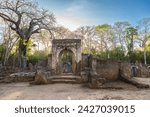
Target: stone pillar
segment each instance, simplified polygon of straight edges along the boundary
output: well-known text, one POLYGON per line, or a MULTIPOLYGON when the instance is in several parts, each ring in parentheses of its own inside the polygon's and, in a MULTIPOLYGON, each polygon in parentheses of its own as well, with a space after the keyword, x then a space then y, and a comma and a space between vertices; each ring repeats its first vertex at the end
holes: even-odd
MULTIPOLYGON (((91 65, 93 72, 96 72, 97 61, 97 60, 93 58, 92 61, 91 65)), ((97 74, 98 73, 96 73, 96 74, 97 74)))
POLYGON ((57 49, 55 44, 53 44, 52 47, 52 68, 51 66, 52 70, 52 74, 56 74, 56 69, 57 59, 56 61, 57 57, 56 58, 57 54, 57 49))
POLYGON ((81 62, 82 58, 81 53, 81 40, 77 43, 76 50, 76 55, 77 69, 77 74, 80 75, 81 69, 81 62))

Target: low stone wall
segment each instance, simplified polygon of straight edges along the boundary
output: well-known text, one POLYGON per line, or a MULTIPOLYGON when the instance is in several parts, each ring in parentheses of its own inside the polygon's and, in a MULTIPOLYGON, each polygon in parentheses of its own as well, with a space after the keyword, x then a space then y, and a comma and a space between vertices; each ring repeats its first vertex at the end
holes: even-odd
POLYGON ((97 60, 96 71, 99 76, 103 78, 106 78, 108 80, 117 80, 119 76, 119 63, 115 61, 105 60, 97 60))
POLYGON ((12 82, 27 82, 34 81, 34 77, 16 77, 14 78, 13 78, 8 79, 12 82))
POLYGON ((141 77, 150 78, 150 67, 149 67, 145 65, 139 64, 135 65, 137 66, 137 77, 141 77))
POLYGON ((17 72, 19 73, 14 73, 9 76, 9 80, 13 82, 28 82, 33 81, 35 76, 35 72, 17 72))
POLYGON ((150 67, 146 66, 147 65, 137 64, 132 64, 128 62, 110 61, 112 60, 97 60, 96 63, 96 71, 99 76, 103 78, 106 78, 108 80, 116 80, 120 78, 120 76, 123 76, 127 78, 127 79, 131 79, 133 77, 139 77, 150 78, 150 67))
POLYGON ((140 63, 136 64, 131 64, 127 62, 122 62, 120 65, 120 72, 122 73, 119 73, 125 76, 125 77, 129 79, 129 78, 136 77, 150 78, 150 69, 145 65, 140 63))

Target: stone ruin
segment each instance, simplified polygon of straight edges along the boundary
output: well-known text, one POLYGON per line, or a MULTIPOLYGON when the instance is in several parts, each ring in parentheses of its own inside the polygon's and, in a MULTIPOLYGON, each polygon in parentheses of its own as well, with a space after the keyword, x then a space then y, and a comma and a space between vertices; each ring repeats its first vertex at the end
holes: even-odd
MULTIPOLYGON (((50 71, 50 76, 48 77, 48 81, 52 83, 59 82, 63 82, 70 83, 68 82, 75 83, 88 83, 91 88, 97 88, 103 85, 105 82, 110 81, 114 81, 119 79, 124 80, 128 82, 132 82, 131 78, 136 75, 142 76, 143 72, 139 72, 142 74, 137 74, 140 73, 136 71, 140 70, 133 67, 134 66, 129 63, 125 62, 114 61, 108 60, 99 60, 95 58, 91 55, 85 54, 81 54, 81 40, 79 39, 54 39, 52 42, 52 53, 48 58, 48 67, 50 71)), ((147 72, 147 76, 144 77, 148 77, 150 76, 150 72, 148 70, 147 72)), ((138 68, 142 69, 144 68, 140 67, 138 68)))
MULTIPOLYGON (((114 61, 108 60, 99 60, 95 58, 91 55, 85 54, 81 54, 81 40, 79 39, 54 39, 52 42, 52 53, 48 56, 47 65, 47 70, 45 71, 41 69, 39 70, 41 71, 33 72, 29 73, 29 75, 24 75, 29 78, 30 74, 32 74, 30 79, 28 80, 30 81, 34 81, 30 84, 38 84, 59 83, 61 82, 66 83, 88 83, 90 88, 97 88, 101 87, 105 83, 109 81, 122 80, 124 81, 138 86, 148 87, 150 86, 141 85, 132 80, 132 77, 136 76, 140 77, 142 76, 146 77, 150 77, 150 73, 149 68, 144 67, 140 64, 135 66, 127 62, 114 61)), ((18 74, 13 74, 10 76, 14 78, 14 79, 18 78, 17 75, 20 77, 18 74)))
POLYGON ((58 75, 67 73, 71 73, 77 75, 79 75, 80 74, 81 60, 82 59, 81 54, 81 40, 79 39, 54 39, 52 42, 52 50, 51 59, 49 56, 49 60, 50 59, 48 63, 49 63, 49 67, 52 71, 53 76, 54 75, 58 75))

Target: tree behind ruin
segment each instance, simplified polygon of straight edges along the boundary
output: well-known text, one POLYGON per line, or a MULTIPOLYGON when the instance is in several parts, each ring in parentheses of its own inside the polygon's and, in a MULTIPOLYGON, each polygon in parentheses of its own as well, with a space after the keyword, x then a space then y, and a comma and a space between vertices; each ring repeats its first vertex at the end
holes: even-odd
POLYGON ((26 61, 25 61, 27 50, 27 45, 32 35, 36 33, 40 33, 41 30, 44 29, 48 30, 51 34, 55 24, 55 19, 53 13, 51 13, 47 10, 39 8, 37 4, 27 0, 0 0, 0 16, 4 21, 8 22, 9 26, 12 30, 16 32, 20 39, 19 40, 19 45, 18 49, 20 61, 20 67, 26 67, 26 61))

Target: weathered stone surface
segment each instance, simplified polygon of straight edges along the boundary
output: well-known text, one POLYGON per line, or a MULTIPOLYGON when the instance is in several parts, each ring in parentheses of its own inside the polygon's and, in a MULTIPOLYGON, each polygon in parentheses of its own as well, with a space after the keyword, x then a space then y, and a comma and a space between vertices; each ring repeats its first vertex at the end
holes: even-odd
MULTIPOLYGON (((138 82, 137 80, 133 78, 132 67, 133 65, 129 64, 131 63, 121 63, 120 72, 120 79, 125 82, 136 86, 138 88, 150 88, 150 86, 146 84, 138 82)), ((140 68, 138 67, 137 67, 138 72, 137 70, 138 73, 140 68)), ((140 75, 142 74, 137 74, 140 75)))
POLYGON ((96 78, 92 77, 94 78, 91 78, 91 80, 89 84, 89 87, 93 89, 97 89, 101 87, 101 85, 102 87, 105 82, 105 79, 103 78, 98 77, 96 78))
POLYGON ((84 68, 89 68, 90 66, 90 60, 89 59, 90 55, 88 54, 82 54, 82 63, 81 61, 82 65, 82 70, 86 69, 84 68))
POLYGON ((118 77, 119 75, 119 66, 118 62, 106 60, 97 60, 96 67, 96 71, 99 76, 103 78, 106 78, 108 80, 116 80, 120 77, 118 77))
POLYGON ((89 83, 89 87, 93 89, 96 89, 100 87, 105 83, 106 79, 105 78, 101 78, 96 72, 96 71, 91 70, 90 73, 89 83))
POLYGON ((148 77, 146 78, 150 77, 150 71, 147 67, 147 66, 140 64, 142 63, 138 64, 132 64, 127 62, 123 62, 121 63, 120 64, 120 74, 124 77, 130 79, 133 77, 148 77))
POLYGON ((9 75, 9 80, 12 82, 26 82, 33 81, 34 80, 35 72, 17 72, 19 73, 14 73, 9 75))
POLYGON ((34 67, 31 62, 30 64, 29 62, 28 66, 30 71, 33 71, 34 69, 34 67))
POLYGON ((46 75, 43 71, 39 70, 36 72, 35 79, 35 80, 29 84, 37 84, 35 85, 47 84, 47 82, 48 84, 46 75))
POLYGON ((150 85, 139 82, 135 79, 134 78, 130 79, 126 78, 128 77, 122 76, 121 75, 121 80, 125 82, 133 85, 137 87, 138 88, 150 88, 150 85))
POLYGON ((10 74, 10 77, 34 77, 35 76, 35 72, 20 72, 16 73, 10 74))
POLYGON ((137 68, 138 77, 150 77, 150 71, 149 67, 145 66, 147 65, 137 64, 138 70, 137 68))
POLYGON ((81 74, 82 82, 87 83, 89 80, 90 73, 90 69, 89 68, 85 68, 87 69, 84 69, 84 71, 81 71, 81 74))
POLYGON ((131 79, 132 77, 131 64, 127 62, 123 62, 125 63, 120 63, 120 76, 127 79, 131 79))

